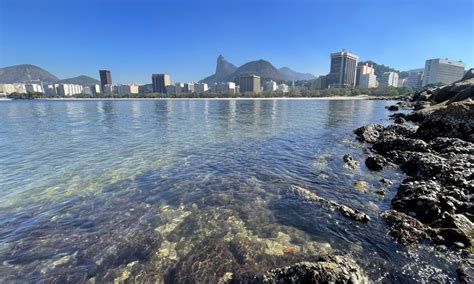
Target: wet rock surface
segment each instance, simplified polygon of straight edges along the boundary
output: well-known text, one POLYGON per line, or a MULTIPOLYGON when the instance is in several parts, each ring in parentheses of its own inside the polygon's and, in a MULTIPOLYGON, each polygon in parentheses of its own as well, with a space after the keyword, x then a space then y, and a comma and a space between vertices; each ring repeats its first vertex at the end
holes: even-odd
POLYGON ((358 210, 336 202, 332 200, 329 200, 319 196, 313 192, 307 189, 297 186, 290 186, 289 192, 297 198, 301 199, 305 201, 314 202, 321 204, 328 207, 332 210, 338 211, 344 216, 353 220, 362 222, 366 222, 370 221, 370 217, 366 214, 358 210))
POLYGON ((289 266, 270 270, 261 277, 258 282, 267 283, 371 283, 363 271, 354 261, 347 257, 341 256, 326 256, 321 258, 314 262, 302 262, 289 266))
POLYGON ((423 240, 429 238, 428 234, 426 233, 427 227, 422 223, 416 219, 404 213, 393 210, 382 212, 381 216, 385 221, 389 228, 389 234, 400 242, 406 245, 410 245, 416 243, 418 243, 423 240))
POLYGON ((345 154, 343 157, 344 162, 346 167, 352 169, 357 169, 359 166, 359 162, 353 158, 350 154, 345 154))
MULTIPOLYGON (((454 249, 463 249, 472 250, 474 235, 473 223, 474 159, 474 79, 469 75, 465 79, 443 87, 416 92, 410 100, 398 105, 413 106, 415 111, 409 114, 398 114, 391 115, 397 124, 384 127, 380 125, 372 124, 354 130, 360 140, 372 144, 370 153, 365 162, 368 169, 379 171, 393 164, 399 165, 401 169, 408 177, 400 185, 392 203, 393 210, 387 211, 381 214, 387 225, 389 234, 405 245, 415 244, 424 239, 430 239, 435 243, 442 244, 454 249), (410 123, 401 120, 402 118, 410 123)), ((474 73, 471 69, 468 74, 474 73)))

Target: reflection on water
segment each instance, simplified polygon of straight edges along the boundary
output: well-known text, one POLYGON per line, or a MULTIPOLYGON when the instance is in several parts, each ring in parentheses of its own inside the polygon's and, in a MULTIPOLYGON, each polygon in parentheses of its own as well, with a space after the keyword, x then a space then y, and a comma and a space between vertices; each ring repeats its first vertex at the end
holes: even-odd
POLYGON ((369 122, 388 123, 384 101, 267 100, 187 100, 105 101, 15 101, 0 103, 0 177, 2 194, 0 207, 0 281, 37 282, 52 280, 74 282, 96 281, 179 282, 192 281, 213 282, 230 277, 243 280, 274 267, 317 258, 321 254, 334 253, 352 256, 374 280, 405 282, 438 280, 443 282, 455 279, 454 255, 436 255, 427 247, 405 250, 386 235, 386 227, 378 216, 379 212, 388 209, 398 182, 404 177, 393 169, 382 173, 396 182, 385 198, 373 193, 382 186, 379 173, 370 173, 365 168, 350 170, 343 166, 342 156, 347 153, 362 161, 364 153, 352 134, 354 128, 369 122), (372 221, 366 224, 354 222, 323 206, 305 203, 288 193, 291 185, 302 186, 324 197, 352 206, 370 215, 372 221), (355 189, 353 183, 360 180, 367 181, 370 187, 362 192, 355 189))

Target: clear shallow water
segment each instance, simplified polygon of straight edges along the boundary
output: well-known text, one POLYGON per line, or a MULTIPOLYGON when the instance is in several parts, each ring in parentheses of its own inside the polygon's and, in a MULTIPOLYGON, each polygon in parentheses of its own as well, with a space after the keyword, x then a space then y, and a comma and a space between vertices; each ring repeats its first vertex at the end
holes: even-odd
POLYGON ((351 256, 364 268, 372 279, 396 282, 455 281, 455 256, 439 254, 424 246, 408 250, 394 242, 386 233, 386 227, 378 216, 379 212, 390 208, 390 202, 403 175, 394 169, 372 174, 363 165, 364 150, 352 133, 353 129, 370 122, 388 124, 386 101, 284 100, 138 100, 134 101, 13 101, 0 103, 0 281, 38 282, 54 279, 73 282, 126 280, 180 282, 189 281, 212 282, 234 275, 237 279, 247 279, 270 268, 317 258, 320 254, 333 253, 351 256), (293 185, 302 186, 322 196, 364 211, 373 219, 367 224, 352 221, 323 206, 294 199, 288 189, 293 185), (344 167, 342 157, 347 152, 362 162, 361 170, 351 170, 344 167), (384 198, 374 192, 382 186, 381 177, 393 179, 395 183, 384 198), (369 182, 366 190, 357 190, 353 184, 361 180, 369 182))

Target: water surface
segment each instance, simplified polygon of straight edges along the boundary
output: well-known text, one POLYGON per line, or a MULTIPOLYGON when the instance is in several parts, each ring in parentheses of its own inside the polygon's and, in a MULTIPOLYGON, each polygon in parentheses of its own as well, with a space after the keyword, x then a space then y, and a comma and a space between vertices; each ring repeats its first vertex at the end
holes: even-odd
POLYGON ((213 282, 227 278, 248 279, 271 268, 305 260, 316 260, 320 254, 334 253, 353 257, 372 279, 390 282, 455 281, 455 256, 439 253, 424 245, 408 250, 386 235, 386 227, 378 216, 381 211, 390 209, 390 202, 403 175, 395 169, 373 174, 363 166, 364 150, 352 133, 353 129, 367 123, 389 124, 384 106, 392 103, 385 101, 345 100, 135 100, 124 101, 101 100, 97 101, 13 101, 0 103, 0 282, 33 282, 54 280, 74 282, 122 280, 180 282, 188 281, 213 282), (295 199, 288 191, 293 185, 302 186, 322 196, 361 210, 373 219, 366 224, 350 220, 324 206, 295 199), (353 170, 344 167, 342 156, 347 153, 361 161, 361 169, 353 170), (374 192, 385 186, 380 181, 383 176, 395 181, 384 197, 374 192), (368 181, 368 189, 357 189, 353 184, 358 181, 368 181))

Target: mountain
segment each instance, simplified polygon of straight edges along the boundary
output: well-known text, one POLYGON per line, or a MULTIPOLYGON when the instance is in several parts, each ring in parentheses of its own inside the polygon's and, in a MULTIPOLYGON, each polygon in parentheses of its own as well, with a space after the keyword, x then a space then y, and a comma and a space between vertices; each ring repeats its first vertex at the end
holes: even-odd
POLYGON ((232 81, 237 82, 240 76, 245 75, 252 74, 260 76, 263 79, 275 80, 276 81, 287 80, 283 74, 269 62, 264 60, 259 60, 255 61, 251 61, 241 66, 233 73, 229 76, 228 81, 232 81))
POLYGON ((237 68, 232 64, 226 61, 222 55, 220 55, 217 60, 216 73, 206 78, 201 80, 201 82, 209 83, 222 82, 229 82, 231 81, 238 82, 239 76, 244 75, 252 74, 260 76, 265 80, 283 81, 304 80, 314 79, 315 78, 312 74, 296 72, 287 67, 285 67, 278 69, 273 66, 270 62, 261 59, 259 60, 249 62, 237 68))
POLYGON ((202 80, 204 82, 210 83, 226 81, 229 76, 234 72, 236 71, 237 67, 234 65, 225 60, 225 58, 221 55, 219 55, 218 59, 217 57, 217 62, 215 74, 208 77, 202 80))
POLYGON ((91 86, 96 84, 100 84, 100 81, 99 81, 95 79, 84 75, 81 75, 76 77, 65 79, 63 79, 56 82, 57 83, 77 84, 85 86, 91 86))
POLYGON ((288 67, 283 67, 279 69, 280 73, 284 75, 289 80, 293 81, 306 80, 312 80, 317 78, 312 74, 310 73, 303 73, 297 72, 293 70, 288 67))
POLYGON ((2 68, 0 68, 0 83, 8 83, 25 82, 35 80, 40 80, 44 82, 54 82, 59 80, 58 78, 49 72, 37 66, 28 64, 24 64, 20 65, 16 65, 2 68))

